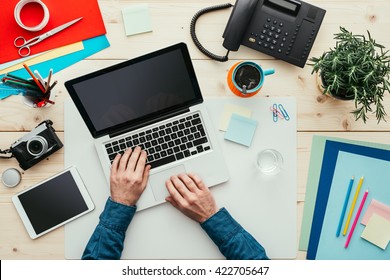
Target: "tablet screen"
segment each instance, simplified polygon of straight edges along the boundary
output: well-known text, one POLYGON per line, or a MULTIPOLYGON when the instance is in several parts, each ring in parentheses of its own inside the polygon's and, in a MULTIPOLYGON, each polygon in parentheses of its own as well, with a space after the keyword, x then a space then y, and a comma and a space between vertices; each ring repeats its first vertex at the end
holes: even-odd
POLYGON ((67 171, 59 176, 43 183, 41 185, 19 195, 19 200, 27 215, 37 235, 89 209, 88 208, 70 171, 67 171))

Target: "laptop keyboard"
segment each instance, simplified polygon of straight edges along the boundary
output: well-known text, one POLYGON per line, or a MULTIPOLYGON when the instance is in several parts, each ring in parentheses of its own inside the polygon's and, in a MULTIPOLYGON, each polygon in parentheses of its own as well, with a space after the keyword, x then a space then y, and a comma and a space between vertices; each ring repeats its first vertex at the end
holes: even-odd
POLYGON ((210 150, 210 144, 208 139, 199 113, 193 113, 193 114, 185 116, 171 122, 151 128, 141 132, 131 135, 126 135, 124 138, 116 139, 110 143, 105 144, 106 150, 111 163, 112 163, 117 153, 123 154, 126 149, 138 146, 147 152, 147 163, 153 168, 210 150))

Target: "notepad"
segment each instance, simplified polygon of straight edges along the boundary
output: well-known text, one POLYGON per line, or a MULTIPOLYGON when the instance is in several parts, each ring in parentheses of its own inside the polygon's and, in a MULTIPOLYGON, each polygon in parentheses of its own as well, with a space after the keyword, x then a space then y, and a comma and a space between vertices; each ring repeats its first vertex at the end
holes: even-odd
POLYGON ((365 214, 362 219, 361 224, 366 225, 367 225, 368 222, 373 214, 376 214, 390 221, 390 206, 384 204, 374 199, 373 199, 370 204, 365 214))
POLYGON ((152 31, 152 27, 149 13, 149 9, 147 4, 142 4, 140 5, 130 6, 122 9, 122 15, 125 28, 126 35, 128 36, 136 34, 148 32, 152 31))
POLYGON ((228 127, 232 114, 235 114, 250 118, 252 114, 251 110, 245 107, 233 104, 225 104, 224 107, 219 126, 219 130, 224 131, 226 131, 228 127))
POLYGON ((376 214, 373 214, 367 224, 361 236, 363 238, 384 250, 385 250, 389 242, 390 238, 390 221, 383 217, 376 214))
POLYGON ((253 137, 254 136, 257 124, 257 121, 246 117, 241 116, 237 114, 232 114, 231 118, 224 138, 226 139, 249 147, 251 145, 253 137))

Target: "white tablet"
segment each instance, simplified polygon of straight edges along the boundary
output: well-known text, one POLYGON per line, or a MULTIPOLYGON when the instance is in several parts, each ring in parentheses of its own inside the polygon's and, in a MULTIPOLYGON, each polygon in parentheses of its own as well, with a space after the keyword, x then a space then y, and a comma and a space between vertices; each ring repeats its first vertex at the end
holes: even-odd
POLYGON ((79 217, 93 210, 94 205, 78 172, 75 167, 71 167, 13 196, 12 200, 25 226, 28 233, 32 239, 39 237, 79 217))

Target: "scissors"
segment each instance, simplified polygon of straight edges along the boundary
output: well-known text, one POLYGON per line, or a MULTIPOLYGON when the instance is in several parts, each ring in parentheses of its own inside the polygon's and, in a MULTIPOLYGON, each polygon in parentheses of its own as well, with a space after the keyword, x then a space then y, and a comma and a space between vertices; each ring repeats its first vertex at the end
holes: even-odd
POLYGON ((18 52, 20 56, 25 57, 30 55, 30 47, 40 42, 57 33, 67 28, 82 19, 84 17, 81 17, 76 19, 57 27, 43 34, 33 38, 29 40, 27 40, 22 36, 17 37, 14 41, 14 43, 15 47, 20 48, 18 52))

